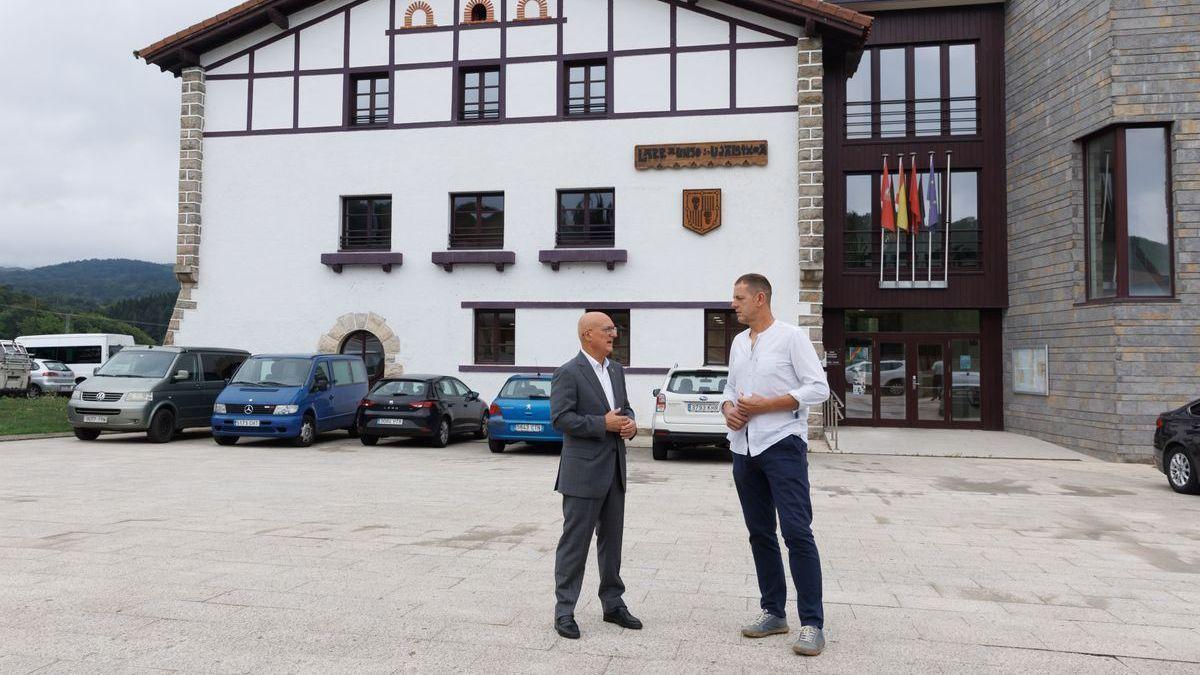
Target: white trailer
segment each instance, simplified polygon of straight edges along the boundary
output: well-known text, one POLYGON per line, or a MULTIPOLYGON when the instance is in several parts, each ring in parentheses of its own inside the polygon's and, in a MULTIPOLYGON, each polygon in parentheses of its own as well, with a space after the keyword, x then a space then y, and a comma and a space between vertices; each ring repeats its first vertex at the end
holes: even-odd
POLYGON ((31 357, 55 360, 66 364, 76 375, 76 384, 90 377, 95 369, 123 348, 136 344, 132 336, 123 334, 77 333, 75 334, 58 334, 19 336, 14 340, 26 349, 31 357))

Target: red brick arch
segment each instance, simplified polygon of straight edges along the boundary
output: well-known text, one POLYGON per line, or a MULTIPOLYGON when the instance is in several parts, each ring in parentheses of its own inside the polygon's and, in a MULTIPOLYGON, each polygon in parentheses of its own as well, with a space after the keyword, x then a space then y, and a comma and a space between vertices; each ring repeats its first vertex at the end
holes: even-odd
POLYGON ((426 2, 419 0, 409 5, 405 13, 403 27, 408 28, 413 27, 413 17, 415 13, 419 11, 424 13, 425 20, 424 27, 431 27, 436 26, 432 7, 426 2))
POLYGON ((490 0, 470 0, 466 5, 464 9, 463 20, 464 23, 473 23, 492 22, 496 21, 494 8, 490 0), (472 18, 475 7, 482 5, 486 10, 486 18, 481 21, 474 21, 472 18))
POLYGON ((518 0, 516 20, 524 20, 532 18, 543 19, 549 18, 549 10, 547 0, 518 0), (531 2, 536 2, 538 6, 538 16, 534 17, 529 17, 526 12, 526 6, 531 2))

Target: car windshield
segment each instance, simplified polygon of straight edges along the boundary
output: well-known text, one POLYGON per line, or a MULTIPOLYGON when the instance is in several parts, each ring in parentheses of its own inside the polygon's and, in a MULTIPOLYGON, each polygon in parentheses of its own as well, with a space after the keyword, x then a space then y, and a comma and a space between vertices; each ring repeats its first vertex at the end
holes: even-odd
POLYGON ((310 359, 289 357, 253 357, 245 361, 230 384, 262 386, 293 387, 303 386, 307 381, 311 364, 310 359))
POLYGON ((165 377, 171 365, 177 356, 176 352, 156 350, 129 350, 113 356, 93 373, 98 376, 152 378, 157 379, 165 377))
POLYGON ((669 392, 679 394, 719 394, 723 393, 727 379, 726 373, 707 371, 678 371, 672 375, 667 388, 669 392))
POLYGON ((380 383, 372 393, 376 395, 400 397, 405 396, 424 396, 428 388, 426 382, 417 380, 397 380, 395 381, 388 381, 380 383))
POLYGON ((70 369, 66 365, 61 362, 53 361, 44 361, 44 366, 46 370, 65 372, 70 372, 70 369))
POLYGON ((551 380, 518 379, 507 382, 499 394, 499 398, 514 399, 550 399, 551 380))

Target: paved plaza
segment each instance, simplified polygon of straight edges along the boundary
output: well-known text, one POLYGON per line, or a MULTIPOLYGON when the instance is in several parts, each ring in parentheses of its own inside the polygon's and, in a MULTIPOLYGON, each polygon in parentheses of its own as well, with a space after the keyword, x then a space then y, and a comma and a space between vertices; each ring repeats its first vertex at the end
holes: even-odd
POLYGON ((583 639, 563 640, 552 629, 554 547, 560 530, 560 499, 553 491, 557 455, 523 447, 495 456, 480 442, 462 442, 440 450, 402 441, 367 448, 339 433, 303 450, 268 441, 221 448, 202 433, 167 445, 152 445, 137 437, 107 436, 96 442, 46 439, 0 443, 0 673, 123 672, 777 672, 981 672, 1196 673, 1200 667, 1200 498, 1175 495, 1152 466, 1083 461, 814 454, 811 459, 815 524, 824 564, 828 646, 823 656, 808 660, 790 653, 791 635, 748 641, 736 629, 756 613, 758 599, 750 555, 727 460, 717 451, 696 451, 655 463, 646 448, 631 449, 623 573, 629 606, 647 625, 639 632, 601 622, 593 553, 578 614, 583 639))

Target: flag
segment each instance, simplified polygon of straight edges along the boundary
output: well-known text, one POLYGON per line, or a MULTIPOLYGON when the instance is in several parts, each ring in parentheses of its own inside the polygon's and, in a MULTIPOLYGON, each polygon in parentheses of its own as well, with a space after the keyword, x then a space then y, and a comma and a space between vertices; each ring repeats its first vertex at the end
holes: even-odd
POLYGON ((880 211, 881 215, 881 224, 884 229, 894 232, 896 228, 895 223, 895 210, 892 191, 892 184, 889 175, 886 156, 885 156, 881 184, 881 207, 880 211))
POLYGON ((906 181, 903 165, 903 156, 901 156, 899 165, 898 188, 896 200, 896 226, 898 230, 909 231, 909 211, 906 181))
POLYGON ((925 229, 931 232, 936 231, 939 226, 940 211, 938 202, 937 179, 934 169, 932 154, 930 156, 930 163, 927 183, 925 187, 927 195, 927 208, 925 222, 925 229))
POLYGON ((910 211, 910 221, 912 228, 914 234, 918 233, 922 225, 922 193, 919 173, 916 168, 915 156, 910 167, 909 179, 910 211))

